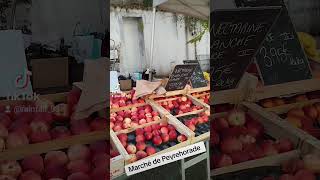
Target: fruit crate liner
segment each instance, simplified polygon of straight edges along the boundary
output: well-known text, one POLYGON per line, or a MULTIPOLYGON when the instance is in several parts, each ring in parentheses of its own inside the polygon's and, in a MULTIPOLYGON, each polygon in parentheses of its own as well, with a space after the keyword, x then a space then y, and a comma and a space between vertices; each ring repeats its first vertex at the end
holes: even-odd
MULTIPOLYGON (((178 144, 180 143, 176 140, 174 141, 170 141, 166 143, 164 143, 159 146, 154 145, 152 141, 152 139, 150 140, 146 140, 145 143, 147 146, 151 146, 155 148, 157 153, 161 151, 174 146, 178 144)), ((135 132, 130 132, 132 133, 128 133, 128 139, 127 144, 132 144, 136 145, 137 144, 135 140, 136 137, 135 132)), ((180 134, 177 130, 176 133, 177 131, 177 135, 178 137, 181 133, 180 134)))
MULTIPOLYGON (((195 137, 197 137, 210 131, 210 122, 206 122, 208 123, 198 124, 196 127, 196 129, 194 133, 195 133, 195 137)), ((183 116, 178 118, 179 121, 183 123, 187 120, 198 117, 200 116, 196 114, 192 114, 192 115, 183 116)))
MULTIPOLYGON (((262 180, 263 178, 271 176, 275 178, 275 179, 279 179, 281 175, 286 174, 284 173, 283 173, 280 166, 266 166, 264 167, 260 167, 248 169, 230 173, 225 174, 216 176, 214 176, 214 180, 262 180)), ((317 176, 317 180, 320 180, 320 176, 317 176)))

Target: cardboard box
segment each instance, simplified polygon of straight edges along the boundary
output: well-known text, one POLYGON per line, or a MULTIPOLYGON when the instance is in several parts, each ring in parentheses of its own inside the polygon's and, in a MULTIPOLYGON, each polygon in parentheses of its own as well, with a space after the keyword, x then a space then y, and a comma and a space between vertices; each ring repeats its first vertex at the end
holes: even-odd
POLYGON ((132 89, 132 80, 121 80, 119 81, 120 85, 120 90, 123 91, 128 91, 132 89))
POLYGON ((32 72, 33 88, 36 89, 41 89, 57 87, 64 87, 69 85, 69 68, 68 57, 62 57, 58 58, 54 58, 36 59, 32 59, 31 62, 32 72))

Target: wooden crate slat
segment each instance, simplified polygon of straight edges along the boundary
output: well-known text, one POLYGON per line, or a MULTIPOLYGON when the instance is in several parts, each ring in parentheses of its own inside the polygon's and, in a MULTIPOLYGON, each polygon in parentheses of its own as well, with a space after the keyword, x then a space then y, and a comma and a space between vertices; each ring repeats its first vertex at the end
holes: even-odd
POLYGON ((88 144, 99 141, 104 140, 109 140, 109 134, 106 129, 106 131, 93 132, 85 134, 72 136, 64 139, 61 139, 53 140, 41 143, 33 144, 26 145, 26 146, 13 149, 9 149, 1 153, 0 154, 0 160, 19 160, 34 154, 41 154, 46 153, 51 151, 65 149, 73 145, 82 144, 88 144))
POLYGON ((278 114, 282 114, 286 113, 290 110, 294 108, 301 108, 307 105, 310 105, 315 103, 320 102, 320 99, 313 99, 308 101, 302 102, 300 102, 288 104, 283 105, 271 108, 263 108, 267 111, 272 112, 278 114))
POLYGON ((252 96, 248 100, 248 101, 253 102, 259 101, 260 100, 274 97, 278 97, 286 95, 304 93, 313 91, 320 90, 320 79, 309 79, 311 80, 306 80, 291 82, 275 85, 261 87, 257 89, 251 90, 252 92, 252 96))
POLYGON ((210 106, 202 101, 196 98, 189 94, 187 94, 187 96, 193 103, 194 104, 200 106, 202 106, 209 110, 210 110, 210 106))
POLYGON ((269 166, 277 166, 283 164, 281 163, 290 160, 294 158, 298 158, 300 153, 298 150, 294 150, 289 152, 267 157, 261 159, 253 160, 241 163, 226 167, 211 170, 211 176, 215 176, 233 172, 241 171, 242 170, 254 168, 258 167, 269 166))

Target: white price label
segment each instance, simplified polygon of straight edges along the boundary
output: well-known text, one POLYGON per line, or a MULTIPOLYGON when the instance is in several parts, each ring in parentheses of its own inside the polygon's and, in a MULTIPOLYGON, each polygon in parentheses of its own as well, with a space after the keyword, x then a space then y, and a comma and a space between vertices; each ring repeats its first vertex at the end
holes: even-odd
POLYGON ((129 176, 148 170, 167 164, 186 158, 199 154, 206 152, 206 149, 203 141, 195 144, 191 145, 175 150, 162 154, 152 157, 143 159, 125 166, 125 170, 128 177, 129 176))

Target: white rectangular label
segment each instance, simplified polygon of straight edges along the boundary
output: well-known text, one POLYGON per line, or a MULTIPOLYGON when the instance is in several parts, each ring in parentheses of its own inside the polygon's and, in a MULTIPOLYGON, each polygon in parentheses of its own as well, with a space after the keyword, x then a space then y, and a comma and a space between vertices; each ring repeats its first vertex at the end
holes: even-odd
POLYGON ((203 141, 195 144, 184 147, 177 150, 175 150, 162 154, 152 157, 143 159, 125 166, 125 170, 128 177, 129 176, 148 170, 167 164, 183 159, 189 157, 205 152, 206 152, 206 149, 203 141))

